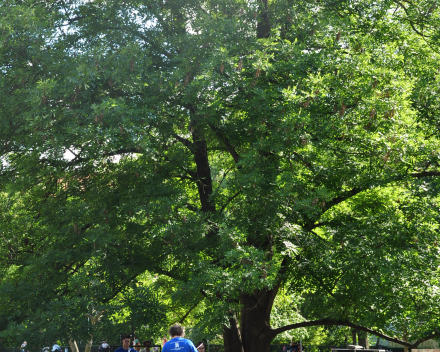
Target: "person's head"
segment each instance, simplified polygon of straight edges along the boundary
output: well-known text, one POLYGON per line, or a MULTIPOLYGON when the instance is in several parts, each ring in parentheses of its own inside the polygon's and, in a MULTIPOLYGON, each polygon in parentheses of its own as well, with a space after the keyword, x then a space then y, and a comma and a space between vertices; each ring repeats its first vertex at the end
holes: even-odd
POLYGON ((148 340, 143 342, 143 346, 145 347, 146 351, 150 351, 151 346, 151 342, 152 341, 148 340))
POLYGON ((129 334, 122 334, 121 337, 121 341, 124 349, 128 349, 130 345, 131 337, 131 335, 129 334))
POLYGON ((139 352, 142 346, 141 345, 139 342, 136 342, 134 346, 134 349, 139 352))
POLYGON ((179 324, 174 324, 176 325, 171 326, 169 330, 169 335, 172 337, 183 337, 185 334, 184 328, 179 324))
POLYGON ((195 345, 196 347, 198 352, 205 352, 205 346, 203 342, 201 341, 200 341, 195 345))

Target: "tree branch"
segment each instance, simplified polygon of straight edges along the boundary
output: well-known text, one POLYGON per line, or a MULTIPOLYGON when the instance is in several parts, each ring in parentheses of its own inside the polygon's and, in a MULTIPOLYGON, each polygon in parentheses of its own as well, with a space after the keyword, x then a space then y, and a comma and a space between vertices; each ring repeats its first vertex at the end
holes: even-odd
POLYGON ((227 138, 220 129, 216 127, 211 124, 208 124, 209 126, 213 131, 217 137, 222 142, 223 142, 226 147, 227 150, 233 158, 236 163, 239 161, 240 157, 238 153, 236 152, 235 147, 231 144, 227 138))
POLYGON ((241 192, 242 191, 239 191, 236 193, 228 199, 225 205, 224 204, 219 213, 219 214, 223 214, 222 213, 227 206, 228 206, 230 202, 238 196, 241 192))
POLYGON ((183 324, 185 319, 186 319, 191 312, 191 311, 195 309, 202 300, 201 300, 197 302, 185 313, 185 314, 182 318, 178 320, 178 323, 183 324))
POLYGON ((354 187, 349 191, 347 191, 334 198, 334 199, 327 203, 325 208, 326 210, 356 195, 365 190, 365 188, 358 187, 354 187))
MULTIPOLYGON (((344 192, 327 203, 324 209, 326 211, 336 205, 341 203, 346 200, 362 192, 368 188, 372 184, 368 184, 364 187, 355 187, 348 191, 344 192)), ((407 175, 414 178, 419 178, 436 176, 440 176, 440 171, 421 171, 423 172, 413 173, 407 175)), ((321 223, 308 225, 307 229, 309 231, 317 227, 322 226, 328 224, 326 221, 321 223)), ((393 181, 401 180, 406 175, 400 175, 402 176, 393 177, 388 180, 385 184, 393 181)))
POLYGON ((407 9, 401 2, 397 0, 392 0, 396 3, 402 8, 408 17, 408 21, 413 30, 418 34, 424 38, 428 36, 426 35, 415 28, 415 27, 412 20, 410 19, 410 15, 407 9))
POLYGON ((187 139, 186 139, 182 137, 177 134, 174 133, 173 136, 180 142, 184 145, 192 152, 193 147, 194 147, 192 142, 187 139))
POLYGON ((328 318, 321 319, 305 322, 287 325, 276 329, 272 329, 271 334, 274 337, 283 332, 303 327, 316 326, 322 325, 331 326, 345 326, 369 333, 384 339, 410 348, 414 348, 423 342, 440 336, 440 331, 433 334, 418 340, 412 343, 393 337, 387 335, 378 331, 359 325, 352 323, 347 320, 339 320, 328 318))
POLYGON ((409 174, 413 177, 418 178, 434 176, 440 176, 440 171, 424 171, 422 172, 409 174))

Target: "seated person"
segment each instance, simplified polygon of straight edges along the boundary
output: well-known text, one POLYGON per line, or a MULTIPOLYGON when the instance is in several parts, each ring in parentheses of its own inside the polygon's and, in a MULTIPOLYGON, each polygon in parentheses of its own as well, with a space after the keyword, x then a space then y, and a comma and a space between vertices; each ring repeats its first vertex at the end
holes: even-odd
POLYGON ((102 343, 98 349, 101 352, 105 352, 109 351, 110 346, 108 344, 104 339, 102 342, 102 343))

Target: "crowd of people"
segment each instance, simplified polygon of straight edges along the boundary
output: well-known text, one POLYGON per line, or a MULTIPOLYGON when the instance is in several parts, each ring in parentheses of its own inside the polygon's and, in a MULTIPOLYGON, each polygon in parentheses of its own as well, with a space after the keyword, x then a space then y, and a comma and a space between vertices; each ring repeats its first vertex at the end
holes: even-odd
POLYGON ((284 346, 283 351, 286 352, 303 352, 300 349, 300 345, 295 341, 291 341, 289 345, 290 346, 284 346))
MULTIPOLYGON (((60 346, 55 342, 54 341, 52 348, 51 348, 47 346, 42 348, 41 351, 44 352, 62 352, 62 350, 60 346)), ((27 346, 27 341, 25 341, 21 344, 20 348, 20 352, 29 352, 29 350, 27 346)))
MULTIPOLYGON (((162 352, 205 352, 204 342, 200 341, 195 344, 190 340, 184 338, 185 332, 184 328, 177 323, 170 328, 169 333, 171 338, 168 342, 166 338, 163 339, 163 345, 162 352)), ((122 346, 115 350, 114 352, 157 352, 157 346, 153 346, 151 340, 144 341, 142 346, 138 340, 133 341, 133 347, 130 347, 131 343, 131 334, 123 334, 121 337, 122 346)), ((99 348, 99 352, 109 352, 110 347, 105 340, 99 348)))
MULTIPOLYGON (((195 343, 188 339, 184 338, 185 334, 184 327, 178 324, 174 324, 169 330, 169 334, 171 338, 169 341, 165 338, 163 340, 163 345, 162 352, 205 352, 205 346, 203 341, 199 341, 195 343)), ((131 343, 131 334, 123 334, 121 337, 122 346, 118 348, 113 352, 158 352, 158 346, 154 346, 150 340, 144 341, 142 345, 137 339, 131 343)), ((283 351, 286 352, 302 352, 297 342, 291 341, 289 346, 284 346, 283 351)), ((45 347, 41 350, 44 352, 62 352, 61 347, 56 343, 54 343, 52 348, 45 347)), ((106 341, 103 341, 97 350, 100 352, 112 352, 110 346, 106 341)), ((26 352, 27 344, 25 340, 20 347, 22 352, 26 352)))
MULTIPOLYGON (((205 352, 205 346, 203 340, 195 343, 188 339, 184 338, 185 334, 184 327, 178 324, 174 324, 169 330, 169 334, 171 338, 168 342, 167 338, 163 338, 163 345, 162 352, 205 352)), ((122 346, 118 348, 113 352, 158 352, 158 346, 154 346, 150 340, 144 341, 142 345, 137 339, 131 343, 131 334, 123 334, 121 337, 122 346)), ((293 341, 287 346, 284 345, 283 352, 302 352, 300 346, 297 342, 293 341)), ((56 343, 54 343, 51 349, 48 347, 43 347, 42 352, 62 352, 61 347, 56 343)), ((112 352, 110 346, 104 339, 98 349, 99 352, 112 352)), ((21 346, 20 345, 21 352, 30 352, 26 350, 27 343, 25 340, 21 346)))
MULTIPOLYGON (((171 326, 169 333, 171 337, 169 341, 165 338, 163 338, 163 345, 162 352, 205 352, 205 347, 203 342, 201 341, 195 344, 191 341, 184 338, 185 332, 183 327, 178 324, 171 326)), ((113 351, 112 350, 110 345, 104 340, 98 348, 98 352, 158 352, 158 346, 154 346, 150 340, 144 341, 142 346, 138 339, 134 340, 132 345, 130 334, 123 334, 121 337, 122 346, 113 351)), ((52 348, 48 347, 43 347, 40 352, 62 352, 61 347, 54 341, 52 348)), ((26 340, 20 345, 20 352, 29 352, 26 340)))

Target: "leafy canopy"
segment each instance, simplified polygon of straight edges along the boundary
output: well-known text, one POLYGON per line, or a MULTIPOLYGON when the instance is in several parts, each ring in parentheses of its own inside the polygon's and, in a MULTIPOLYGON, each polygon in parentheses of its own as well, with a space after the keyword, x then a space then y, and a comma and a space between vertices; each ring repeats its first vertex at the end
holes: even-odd
MULTIPOLYGON (((0 6, 0 95, 1 214, 0 305, 2 335, 13 339, 17 324, 36 325, 37 332, 55 315, 66 324, 53 324, 53 337, 89 337, 106 322, 129 313, 139 326, 148 314, 163 322, 159 301, 150 294, 147 282, 136 288, 145 272, 168 276, 179 288, 174 298, 190 311, 203 301, 199 314, 201 335, 213 336, 244 314, 245 296, 286 287, 293 293, 292 302, 300 302, 299 294, 307 298, 301 308, 305 318, 349 323, 393 334, 406 330, 412 340, 424 337, 438 325, 438 236, 438 68, 439 10, 435 1, 290 1, 139 1, 4 1, 0 6), (95 327, 85 321, 87 314, 106 315, 95 327), (131 308, 119 314, 114 310, 121 305, 131 308)), ((298 325, 295 313, 288 322, 275 303, 272 322, 271 338, 298 325)))

